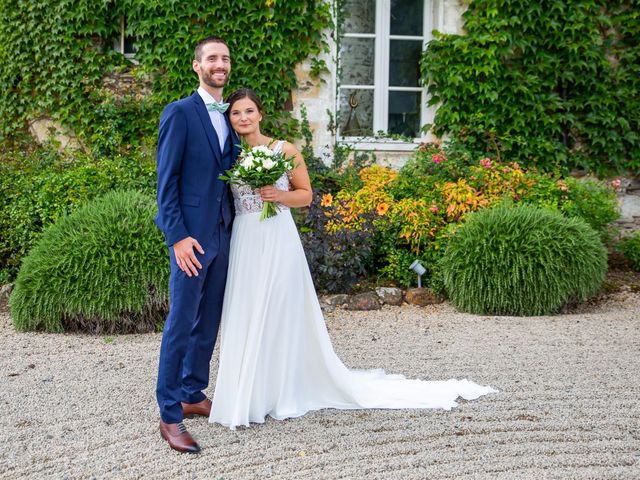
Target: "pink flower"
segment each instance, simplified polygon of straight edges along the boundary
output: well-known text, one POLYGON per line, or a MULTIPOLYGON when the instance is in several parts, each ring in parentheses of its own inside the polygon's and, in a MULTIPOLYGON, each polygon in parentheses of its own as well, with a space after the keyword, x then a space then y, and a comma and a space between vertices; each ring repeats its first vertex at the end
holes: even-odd
POLYGON ((432 205, 429 209, 430 212, 434 213, 438 213, 439 211, 439 207, 436 205, 432 205))
POLYGON ((485 168, 491 168, 492 166, 492 162, 490 158, 486 157, 480 161, 480 165, 485 168))
POLYGON ((432 161, 437 164, 438 164, 444 161, 445 159, 446 158, 442 155, 437 153, 432 155, 432 161))

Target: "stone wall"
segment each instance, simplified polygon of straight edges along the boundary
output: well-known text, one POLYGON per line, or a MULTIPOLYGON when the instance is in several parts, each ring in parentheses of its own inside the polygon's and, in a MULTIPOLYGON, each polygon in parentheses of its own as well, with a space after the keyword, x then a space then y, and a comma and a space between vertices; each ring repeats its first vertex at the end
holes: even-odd
MULTIPOLYGON (((330 163, 333 153, 333 146, 335 142, 335 138, 330 128, 332 115, 335 116, 335 72, 324 73, 320 79, 313 79, 310 74, 311 62, 307 60, 296 67, 297 88, 292 93, 292 98, 294 109, 293 115, 301 120, 301 105, 305 106, 310 127, 313 134, 313 147, 315 154, 324 159, 325 163, 330 163)), ((331 42, 331 52, 322 54, 319 58, 325 61, 331 69, 336 53, 335 43, 331 42)))
POLYGON ((60 151, 68 148, 77 149, 81 147, 76 137, 70 132, 64 128, 58 123, 47 117, 43 117, 29 121, 29 132, 38 143, 42 144, 51 141, 57 144, 60 151))
MULTIPOLYGON (((41 117, 33 120, 29 122, 29 130, 34 139, 41 144, 51 141, 57 143, 61 151, 67 148, 76 149, 83 148, 74 133, 65 128, 55 121, 47 117, 41 117)), ((151 93, 151 79, 147 76, 137 77, 133 75, 129 68, 123 71, 108 73, 102 80, 102 87, 117 96, 135 95, 137 99, 141 99, 151 93)))
POLYGON ((620 186, 618 190, 618 201, 620 206, 621 218, 615 223, 621 229, 621 235, 625 236, 640 230, 640 177, 634 177, 621 179, 620 186))

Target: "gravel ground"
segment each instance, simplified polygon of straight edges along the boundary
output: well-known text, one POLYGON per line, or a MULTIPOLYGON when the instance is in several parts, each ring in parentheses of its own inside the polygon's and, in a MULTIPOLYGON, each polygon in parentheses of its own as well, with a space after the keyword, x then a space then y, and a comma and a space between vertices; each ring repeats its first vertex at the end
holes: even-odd
MULTIPOLYGON (((0 314, 0 478, 118 478, 205 479, 284 478, 309 479, 464 479, 640 479, 640 295, 629 292, 615 295, 602 304, 559 316, 522 318, 479 316, 458 313, 448 304, 426 307, 386 307, 377 312, 335 312, 326 317, 336 351, 348 366, 362 368, 384 367, 387 371, 425 379, 466 378, 501 390, 451 411, 413 410, 316 411, 296 420, 274 421, 233 432, 200 418, 184 422, 204 449, 199 456, 173 453, 160 438, 154 392, 160 334, 101 337, 14 332, 5 309, 0 314)), ((216 351, 211 371, 217 369, 216 351)))

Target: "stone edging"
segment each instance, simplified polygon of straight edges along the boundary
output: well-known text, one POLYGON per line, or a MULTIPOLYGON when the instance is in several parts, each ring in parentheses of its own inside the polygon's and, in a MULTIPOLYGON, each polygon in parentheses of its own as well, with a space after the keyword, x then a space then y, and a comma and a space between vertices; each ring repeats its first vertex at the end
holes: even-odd
POLYGON ((384 305, 391 305, 398 306, 404 303, 423 306, 440 303, 444 300, 427 288, 413 288, 406 290, 393 287, 379 287, 374 290, 352 295, 342 294, 326 295, 320 297, 320 304, 324 312, 331 313, 339 306, 348 310, 359 310, 363 311, 380 309, 384 305))
POLYGON ((0 301, 8 301, 10 295, 12 290, 13 290, 13 285, 14 284, 10 283, 9 284, 5 284, 0 287, 0 301))

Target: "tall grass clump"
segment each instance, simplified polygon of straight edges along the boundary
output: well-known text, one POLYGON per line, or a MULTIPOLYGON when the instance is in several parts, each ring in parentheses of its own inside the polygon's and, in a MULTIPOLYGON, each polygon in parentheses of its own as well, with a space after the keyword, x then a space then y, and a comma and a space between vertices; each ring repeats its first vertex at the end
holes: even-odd
POLYGON ((63 217, 44 231, 38 242, 24 259, 9 301, 14 326, 19 330, 74 331, 119 333, 153 331, 164 318, 168 307, 168 255, 161 235, 154 224, 155 202, 152 196, 133 191, 108 193, 88 203, 71 214, 63 217))
POLYGON ((636 232, 628 237, 620 241, 619 246, 619 250, 621 250, 625 257, 630 263, 633 269, 640 272, 640 232, 636 232))
POLYGON ((469 215, 450 240, 441 264, 447 294, 458 309, 477 314, 515 315, 519 316, 542 315, 553 313, 569 302, 583 300, 596 293, 603 281, 607 270, 607 253, 597 232, 580 218, 568 218, 559 213, 531 206, 512 206, 503 204, 495 208, 482 210, 469 215))

